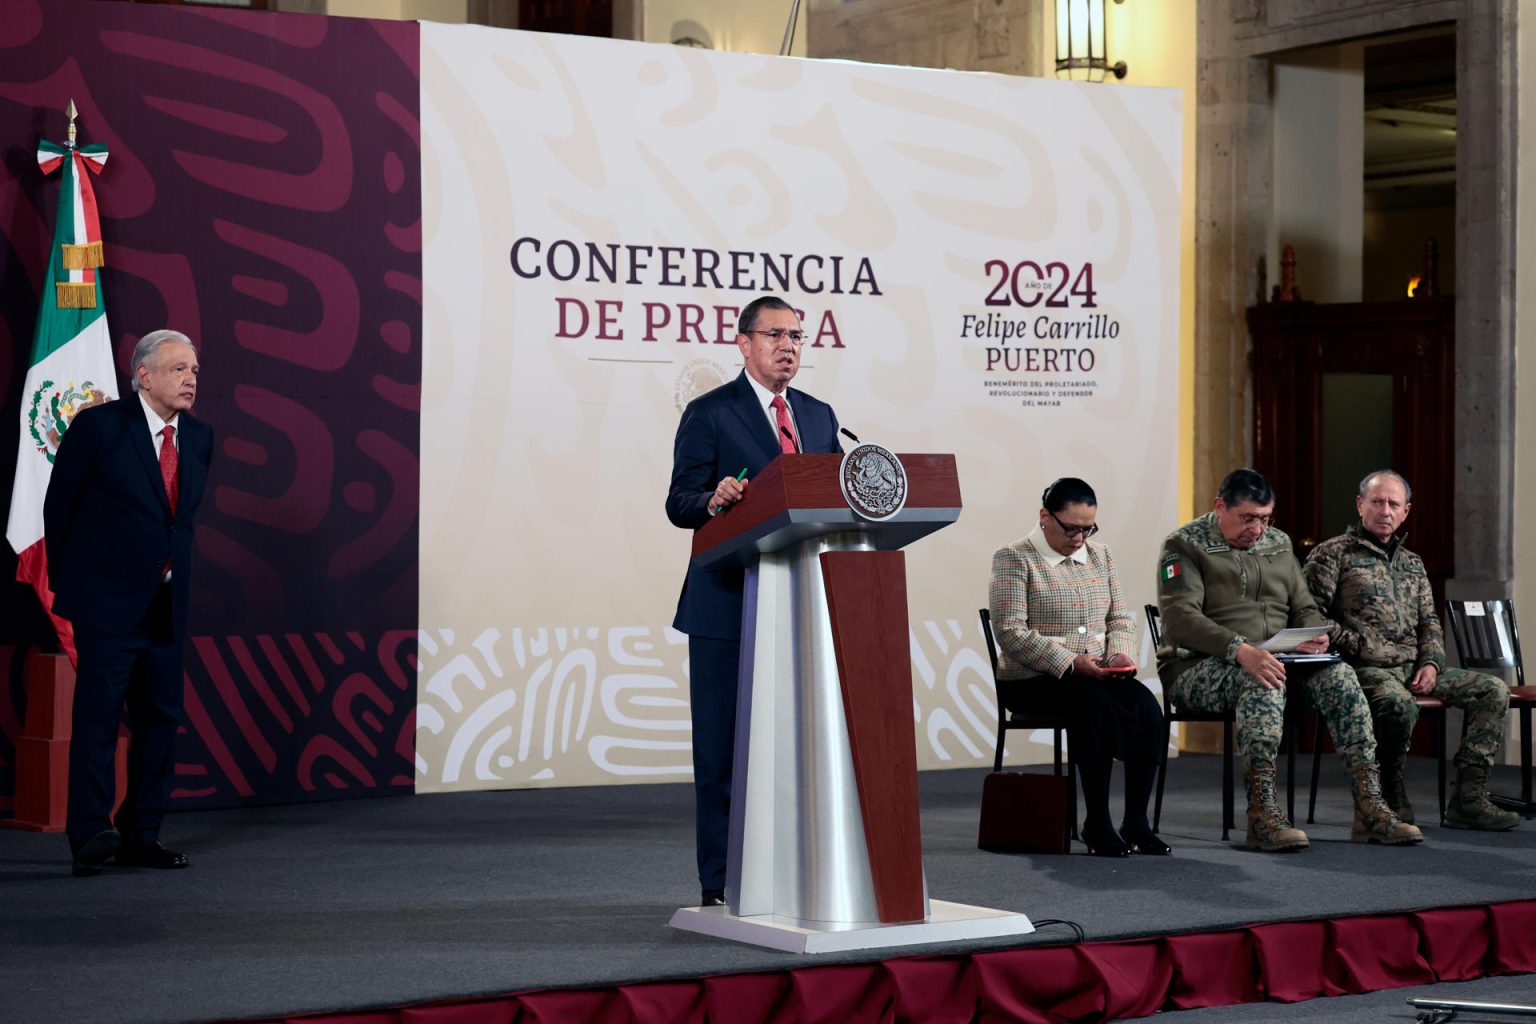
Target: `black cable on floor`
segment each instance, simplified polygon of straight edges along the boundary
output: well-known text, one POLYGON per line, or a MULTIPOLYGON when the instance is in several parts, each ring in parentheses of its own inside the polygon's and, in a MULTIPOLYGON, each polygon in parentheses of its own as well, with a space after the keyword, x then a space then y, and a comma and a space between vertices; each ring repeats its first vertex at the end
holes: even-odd
POLYGON ((1085 939, 1085 931, 1077 922, 1059 919, 1041 919, 1032 921, 1037 930, 1044 927, 1056 925, 1063 925, 1070 928, 1075 936, 1074 942, 1082 943, 1085 939))

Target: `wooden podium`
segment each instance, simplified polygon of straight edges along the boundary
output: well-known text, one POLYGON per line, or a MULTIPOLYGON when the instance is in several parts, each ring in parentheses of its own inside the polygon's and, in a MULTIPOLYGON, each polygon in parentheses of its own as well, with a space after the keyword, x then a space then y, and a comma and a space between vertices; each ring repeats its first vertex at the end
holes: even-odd
MULTIPOLYGON (((23 730, 15 741, 15 812, 12 818, 0 820, 0 827, 41 832, 63 832, 67 824, 69 752, 72 732, 72 709, 76 675, 67 655, 33 652, 26 658, 27 704, 23 730)), ((128 737, 121 729, 116 749, 116 792, 114 812, 126 795, 128 737)))
POLYGON ((904 546, 959 519, 961 500, 953 455, 897 455, 905 474, 905 505, 877 521, 853 508, 841 489, 843 455, 781 455, 750 482, 746 498, 695 532, 692 557, 695 567, 743 566, 745 583, 725 908, 683 908, 671 920, 675 927, 796 952, 820 952, 1029 933, 1033 927, 1025 915, 929 900, 922 868, 904 546))

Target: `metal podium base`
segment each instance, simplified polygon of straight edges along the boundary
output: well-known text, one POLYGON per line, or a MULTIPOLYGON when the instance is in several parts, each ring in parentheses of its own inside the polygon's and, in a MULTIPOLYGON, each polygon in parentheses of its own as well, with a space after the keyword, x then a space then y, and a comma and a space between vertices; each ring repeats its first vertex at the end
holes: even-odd
POLYGON ((737 917, 724 906, 682 908, 676 911, 668 924, 678 929, 793 953, 816 954, 1030 934, 1036 929, 1025 914, 984 908, 931 899, 927 920, 900 924, 853 924, 841 925, 802 921, 771 915, 737 917))

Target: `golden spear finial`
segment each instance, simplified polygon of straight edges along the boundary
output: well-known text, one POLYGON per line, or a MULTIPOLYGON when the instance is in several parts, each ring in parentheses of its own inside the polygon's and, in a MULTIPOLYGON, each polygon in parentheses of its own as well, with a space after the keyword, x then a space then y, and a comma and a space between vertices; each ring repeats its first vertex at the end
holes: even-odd
POLYGON ((71 98, 65 111, 69 121, 67 132, 67 146, 72 149, 76 147, 76 140, 77 130, 75 122, 78 115, 78 111, 72 98, 71 98))

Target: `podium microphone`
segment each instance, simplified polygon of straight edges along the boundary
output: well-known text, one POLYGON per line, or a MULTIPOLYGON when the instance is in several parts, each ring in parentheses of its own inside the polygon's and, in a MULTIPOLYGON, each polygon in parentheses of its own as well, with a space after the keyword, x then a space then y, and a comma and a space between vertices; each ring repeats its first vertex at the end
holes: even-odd
POLYGON ((784 436, 790 440, 796 453, 801 453, 801 448, 794 434, 786 426, 780 425, 780 429, 784 436))
POLYGON ((853 441, 856 445, 861 443, 859 438, 845 427, 840 427, 840 433, 846 436, 853 441))

